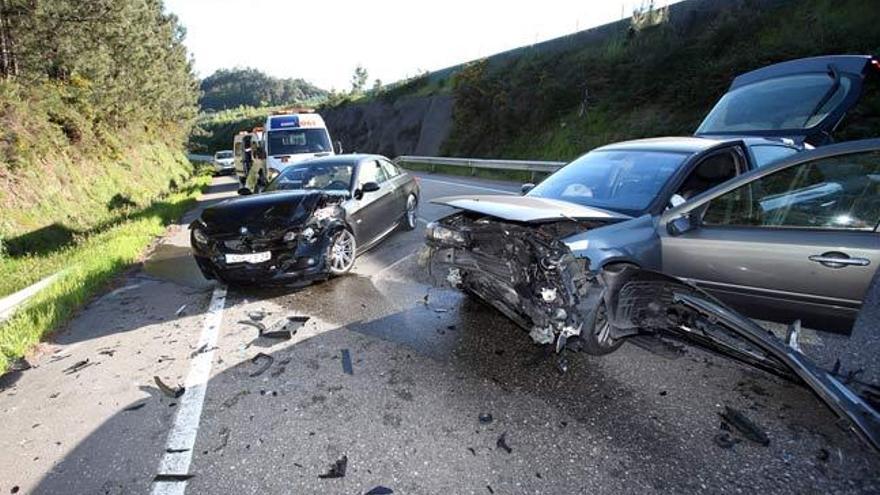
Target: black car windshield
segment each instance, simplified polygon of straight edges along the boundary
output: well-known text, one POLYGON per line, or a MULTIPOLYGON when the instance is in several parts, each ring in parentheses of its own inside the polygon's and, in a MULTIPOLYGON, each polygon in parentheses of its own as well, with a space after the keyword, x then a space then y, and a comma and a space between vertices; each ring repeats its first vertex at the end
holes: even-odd
POLYGON ((601 150, 591 152, 575 160, 546 179, 527 194, 531 196, 563 200, 578 204, 606 209, 634 216, 639 215, 648 207, 669 179, 689 155, 684 153, 636 150, 601 150))
POLYGON ((306 129, 294 129, 270 131, 268 134, 268 145, 267 154, 271 156, 285 155, 301 153, 315 153, 332 151, 332 149, 327 131, 322 128, 310 128, 306 129))
POLYGON ((851 80, 844 76, 839 79, 839 84, 835 85, 835 79, 827 74, 800 74, 753 83, 734 90, 724 95, 705 119, 699 128, 697 134, 808 129, 818 125, 833 111, 837 108, 850 92, 852 85, 851 80))
POLYGON ((328 190, 349 191, 351 187, 353 171, 353 165, 349 163, 330 163, 326 162, 314 163, 305 162, 288 167, 266 187, 266 191, 291 190, 328 190))

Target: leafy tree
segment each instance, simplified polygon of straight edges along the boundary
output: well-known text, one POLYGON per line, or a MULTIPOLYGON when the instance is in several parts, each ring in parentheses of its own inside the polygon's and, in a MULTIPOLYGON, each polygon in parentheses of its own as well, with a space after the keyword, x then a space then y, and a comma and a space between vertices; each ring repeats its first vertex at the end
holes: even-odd
POLYGON ((256 107, 292 104, 297 105, 312 105, 320 102, 327 98, 328 92, 302 79, 282 79, 272 77, 254 68, 236 68, 232 69, 220 69, 204 79, 201 83, 202 96, 199 102, 203 110, 220 110, 248 106, 256 107))
POLYGON ((358 65, 354 70, 351 80, 352 88, 352 94, 362 93, 366 85, 368 78, 368 72, 362 65, 358 65))

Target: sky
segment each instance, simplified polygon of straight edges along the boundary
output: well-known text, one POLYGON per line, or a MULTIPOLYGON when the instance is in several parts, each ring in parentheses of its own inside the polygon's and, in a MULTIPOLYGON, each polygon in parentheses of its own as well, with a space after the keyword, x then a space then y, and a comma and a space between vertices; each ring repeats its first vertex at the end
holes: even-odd
MULTIPOLYGON (((369 73, 369 87, 377 77, 387 84, 414 75, 424 70, 435 70, 621 19, 631 14, 633 7, 642 4, 642 0, 545 0, 534 2, 487 0, 449 0, 430 2, 407 0, 165 0, 166 9, 176 14, 187 31, 185 43, 194 58, 197 75, 204 78, 220 68, 253 67, 273 76, 302 78, 325 89, 348 90, 355 66, 363 65, 369 73)), ((669 0, 656 0, 657 6, 668 4, 669 0)))

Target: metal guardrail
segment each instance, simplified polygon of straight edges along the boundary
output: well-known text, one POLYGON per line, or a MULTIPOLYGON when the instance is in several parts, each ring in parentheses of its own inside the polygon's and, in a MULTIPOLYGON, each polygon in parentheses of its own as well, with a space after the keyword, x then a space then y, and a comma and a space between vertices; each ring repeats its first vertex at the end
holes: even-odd
POLYGON ((435 171, 436 165, 452 166, 470 168, 472 176, 479 169, 525 171, 530 173, 533 180, 536 173, 552 173, 564 166, 567 162, 547 161, 513 160, 487 159, 460 158, 438 157, 409 156, 398 156, 393 161, 398 164, 404 164, 408 163, 431 166, 431 171, 435 171))

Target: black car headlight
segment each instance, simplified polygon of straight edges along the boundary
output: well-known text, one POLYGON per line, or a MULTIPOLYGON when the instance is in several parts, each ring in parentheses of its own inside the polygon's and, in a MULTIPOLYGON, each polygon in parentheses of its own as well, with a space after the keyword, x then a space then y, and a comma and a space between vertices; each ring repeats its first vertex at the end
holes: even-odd
POLYGON ((204 246, 208 245, 210 241, 206 233, 199 227, 195 227, 192 231, 193 238, 197 244, 204 246))
POLYGON ((437 222, 430 222, 426 228, 426 237, 431 240, 446 244, 460 245, 463 246, 467 244, 467 238, 463 233, 449 228, 442 225, 437 222))

